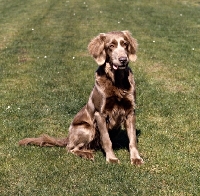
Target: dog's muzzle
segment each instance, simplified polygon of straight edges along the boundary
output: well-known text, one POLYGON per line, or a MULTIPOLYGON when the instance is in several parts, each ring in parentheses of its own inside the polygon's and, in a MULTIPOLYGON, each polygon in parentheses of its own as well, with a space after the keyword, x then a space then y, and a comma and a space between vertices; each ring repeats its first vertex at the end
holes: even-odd
POLYGON ((122 65, 118 65, 112 64, 112 66, 114 70, 121 69, 125 69, 128 63, 128 58, 126 57, 121 57, 118 59, 121 64, 122 65))

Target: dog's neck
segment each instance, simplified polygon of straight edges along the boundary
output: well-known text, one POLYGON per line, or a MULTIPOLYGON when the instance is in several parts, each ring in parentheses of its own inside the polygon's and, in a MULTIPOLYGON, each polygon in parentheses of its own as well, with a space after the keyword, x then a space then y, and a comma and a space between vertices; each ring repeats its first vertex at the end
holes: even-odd
POLYGON ((130 87, 131 86, 129 81, 128 79, 129 73, 129 69, 128 65, 125 69, 118 69, 116 70, 112 69, 111 65, 109 63, 105 63, 105 72, 107 76, 107 77, 111 79, 113 83, 117 88, 124 89, 128 90, 130 87))

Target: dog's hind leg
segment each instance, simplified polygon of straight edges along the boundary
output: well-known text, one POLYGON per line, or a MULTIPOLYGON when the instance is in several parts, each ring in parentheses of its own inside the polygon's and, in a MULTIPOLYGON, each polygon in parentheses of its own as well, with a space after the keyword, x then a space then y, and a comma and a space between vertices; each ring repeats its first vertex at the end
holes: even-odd
POLYGON ((90 149, 90 144, 93 140, 94 138, 93 134, 95 130, 91 127, 90 128, 88 127, 87 129, 82 126, 75 125, 77 126, 72 125, 71 127, 70 125, 70 131, 68 136, 69 142, 67 146, 68 153, 69 152, 70 152, 80 157, 92 160, 94 160, 94 151, 90 149))

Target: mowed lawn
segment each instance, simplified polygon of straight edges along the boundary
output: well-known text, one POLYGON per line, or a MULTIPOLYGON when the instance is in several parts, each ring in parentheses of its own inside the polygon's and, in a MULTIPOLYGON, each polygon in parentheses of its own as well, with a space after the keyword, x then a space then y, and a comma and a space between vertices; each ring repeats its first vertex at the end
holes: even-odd
POLYGON ((196 196, 200 195, 200 50, 200 4, 198 0, 102 0, 68 0, 0 0, 0 195, 30 195, 37 196, 84 195, 98 196, 96 195, 159 196, 196 196), (33 146, 19 147, 17 142, 24 137, 38 136, 44 133, 57 137, 66 137, 70 123, 75 115, 84 105, 87 101, 94 84, 94 75, 97 65, 89 55, 87 49, 88 42, 99 33, 115 30, 129 30, 139 43, 138 60, 130 65, 134 73, 137 86, 137 129, 139 133, 138 140, 139 150, 145 162, 140 168, 130 164, 125 132, 121 133, 120 137, 116 142, 119 147, 114 151, 122 164, 107 164, 104 155, 100 150, 96 152, 94 162, 79 158, 66 152, 65 148, 41 148, 33 146))

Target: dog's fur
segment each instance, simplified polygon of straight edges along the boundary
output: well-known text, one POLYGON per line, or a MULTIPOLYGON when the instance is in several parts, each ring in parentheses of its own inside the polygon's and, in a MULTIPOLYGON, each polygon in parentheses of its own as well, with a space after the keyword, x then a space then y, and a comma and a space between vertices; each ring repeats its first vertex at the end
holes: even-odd
POLYGON ((93 150, 101 146, 105 152, 107 162, 119 163, 118 159, 115 155, 112 148, 112 143, 109 134, 109 130, 120 130, 122 123, 125 126, 129 140, 130 159, 132 164, 140 165, 143 163, 143 159, 141 158, 137 149, 137 144, 135 122, 135 84, 132 72, 128 65, 129 61, 136 61, 136 56, 137 42, 128 31, 117 32, 101 33, 90 42, 88 46, 89 53, 92 55, 99 66, 96 73, 95 85, 90 95, 88 102, 77 114, 70 125, 68 137, 64 139, 57 139, 44 135, 38 138, 26 138, 20 141, 19 140, 19 145, 23 145, 32 144, 42 146, 66 146, 67 150, 79 156, 93 160, 94 159, 93 150))

